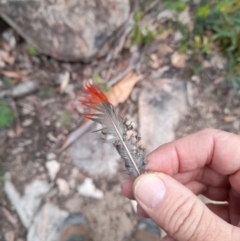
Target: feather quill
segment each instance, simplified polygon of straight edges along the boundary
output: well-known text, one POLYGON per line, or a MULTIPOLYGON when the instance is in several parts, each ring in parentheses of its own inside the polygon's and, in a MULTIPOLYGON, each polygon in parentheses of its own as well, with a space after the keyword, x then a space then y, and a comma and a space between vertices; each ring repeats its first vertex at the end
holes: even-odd
POLYGON ((113 105, 109 102, 107 98, 102 91, 98 86, 87 83, 85 87, 86 93, 80 101, 83 105, 93 110, 93 113, 85 113, 84 116, 102 125, 101 131, 104 137, 104 141, 113 144, 124 161, 127 170, 131 176, 136 177, 143 173, 145 165, 145 160, 144 149, 139 145, 140 137, 132 135, 128 138, 127 133, 128 131, 133 129, 132 125, 127 123, 128 122, 118 115, 113 105))

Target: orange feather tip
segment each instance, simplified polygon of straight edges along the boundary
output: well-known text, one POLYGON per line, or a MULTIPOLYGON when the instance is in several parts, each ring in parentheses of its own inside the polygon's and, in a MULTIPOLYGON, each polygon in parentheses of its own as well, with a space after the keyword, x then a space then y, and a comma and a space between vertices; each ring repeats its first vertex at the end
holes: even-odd
MULTIPOLYGON (((86 92, 82 99, 79 100, 82 105, 90 109, 91 109, 95 110, 97 107, 103 103, 109 103, 108 99, 100 88, 99 86, 91 84, 88 82, 84 87, 86 92)), ((92 119, 93 115, 90 113, 85 113, 83 114, 86 118, 91 119, 92 119)))
POLYGON ((102 104, 100 103, 107 102, 108 104, 108 100, 107 98, 103 92, 100 88, 99 86, 90 84, 91 83, 87 83, 85 86, 86 94, 85 99, 88 104, 93 103, 95 103, 97 105, 102 104))

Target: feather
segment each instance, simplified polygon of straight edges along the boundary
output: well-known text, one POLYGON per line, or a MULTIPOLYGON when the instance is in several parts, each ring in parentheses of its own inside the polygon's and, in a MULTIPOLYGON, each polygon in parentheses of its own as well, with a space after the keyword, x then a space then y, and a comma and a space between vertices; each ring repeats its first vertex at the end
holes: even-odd
POLYGON ((125 163, 125 167, 131 176, 136 177, 144 172, 145 163, 145 159, 144 150, 139 144, 140 137, 132 135, 131 137, 127 138, 127 132, 132 129, 133 129, 132 125, 127 123, 122 117, 118 116, 114 107, 108 100, 107 98, 98 86, 87 83, 85 87, 86 93, 80 101, 83 105, 93 110, 93 113, 85 113, 84 116, 102 125, 101 131, 104 137, 104 141, 110 143, 115 147, 125 163))

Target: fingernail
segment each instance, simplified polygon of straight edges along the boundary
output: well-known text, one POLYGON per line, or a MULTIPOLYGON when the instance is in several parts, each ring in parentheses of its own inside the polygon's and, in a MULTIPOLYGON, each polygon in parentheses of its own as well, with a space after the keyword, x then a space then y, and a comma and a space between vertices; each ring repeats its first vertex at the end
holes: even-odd
POLYGON ((136 185, 135 190, 135 196, 140 205, 143 204, 149 208, 154 208, 160 203, 164 196, 166 191, 166 187, 162 180, 157 176, 155 175, 143 175, 136 185))

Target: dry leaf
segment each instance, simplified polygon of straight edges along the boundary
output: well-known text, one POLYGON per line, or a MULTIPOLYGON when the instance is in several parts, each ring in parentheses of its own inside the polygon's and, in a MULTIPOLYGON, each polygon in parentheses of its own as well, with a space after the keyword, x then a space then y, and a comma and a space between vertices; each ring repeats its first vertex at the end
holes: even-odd
POLYGON ((223 118, 225 122, 232 122, 236 120, 237 118, 237 116, 226 116, 223 118))
POLYGON ((23 127, 22 129, 20 122, 19 124, 19 119, 17 122, 15 131, 16 137, 18 137, 22 134, 23 130, 23 127))
POLYGON ((11 78, 15 79, 19 79, 23 76, 22 75, 20 72, 6 71, 1 71, 0 73, 5 76, 11 78))
POLYGON ((219 78, 215 79, 213 83, 216 85, 221 83, 224 79, 224 77, 217 77, 219 78))
POLYGON ((174 67, 179 68, 184 68, 186 65, 187 55, 183 53, 180 53, 176 51, 176 53, 175 51, 171 57, 171 62, 174 67))
POLYGON ((133 71, 129 73, 126 76, 114 86, 106 95, 110 103, 115 106, 119 104, 119 103, 123 103, 129 96, 130 95, 135 84, 143 78, 143 76, 142 75, 138 75, 134 72, 133 71))

